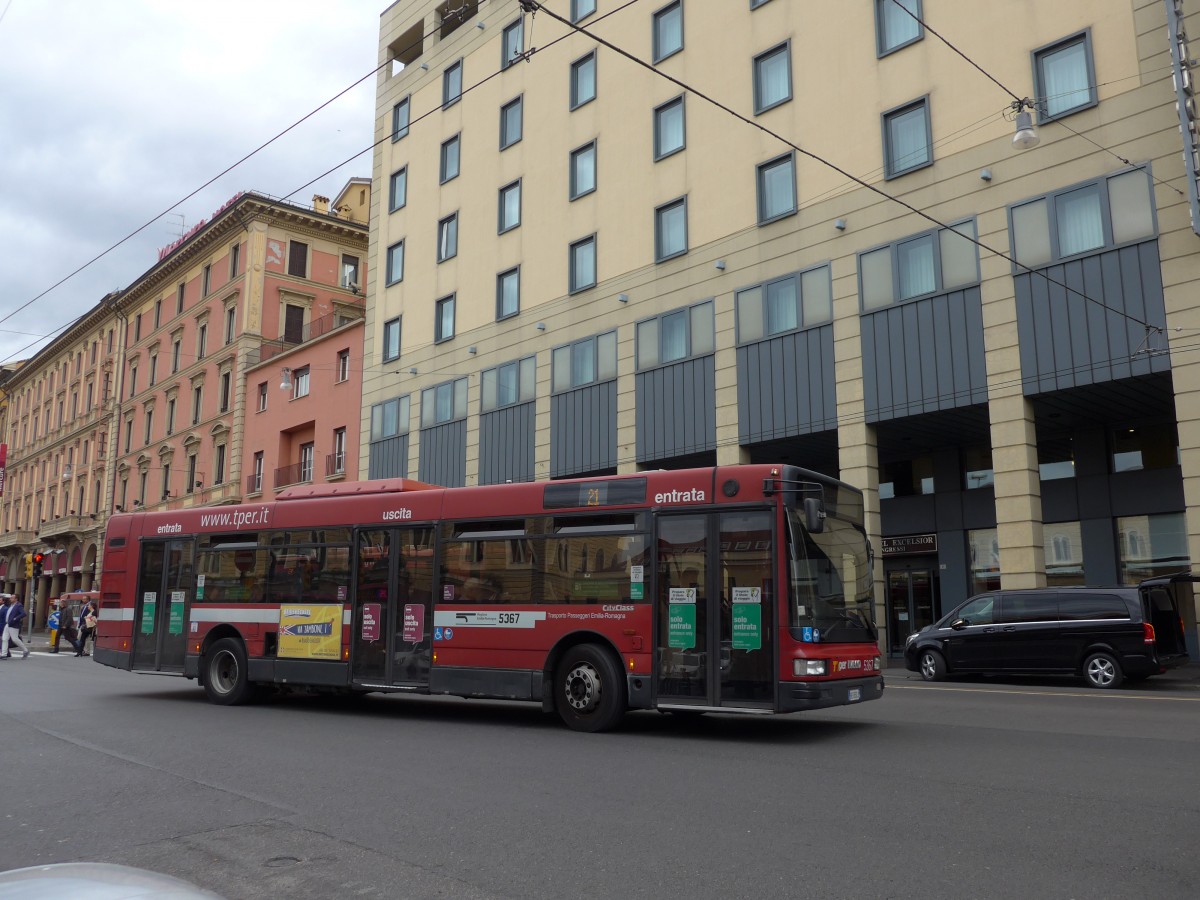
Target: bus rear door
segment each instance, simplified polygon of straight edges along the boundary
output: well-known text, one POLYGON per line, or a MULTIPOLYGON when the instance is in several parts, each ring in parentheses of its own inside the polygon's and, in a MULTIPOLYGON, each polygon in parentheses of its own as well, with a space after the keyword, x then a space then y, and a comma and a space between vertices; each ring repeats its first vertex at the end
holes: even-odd
POLYGON ((195 544, 190 540, 146 541, 142 543, 135 610, 131 669, 136 670, 182 673, 187 638, 186 627, 195 591, 195 544))
POLYGON ((417 689, 428 687, 431 651, 433 568, 433 529, 429 527, 364 529, 357 532, 351 647, 352 684, 359 687, 405 687, 417 689))
POLYGON ((661 514, 656 517, 656 668, 658 705, 663 708, 735 708, 744 710, 773 709, 775 702, 775 606, 772 571, 772 514, 768 509, 699 514, 661 514))

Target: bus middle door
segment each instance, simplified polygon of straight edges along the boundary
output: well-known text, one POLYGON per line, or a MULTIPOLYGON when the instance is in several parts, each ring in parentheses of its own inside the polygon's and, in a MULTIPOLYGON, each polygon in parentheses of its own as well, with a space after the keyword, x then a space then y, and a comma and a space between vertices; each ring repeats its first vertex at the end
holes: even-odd
POLYGON ((144 541, 141 547, 131 669, 145 671, 182 672, 187 639, 186 628, 196 584, 194 543, 190 540, 144 541))

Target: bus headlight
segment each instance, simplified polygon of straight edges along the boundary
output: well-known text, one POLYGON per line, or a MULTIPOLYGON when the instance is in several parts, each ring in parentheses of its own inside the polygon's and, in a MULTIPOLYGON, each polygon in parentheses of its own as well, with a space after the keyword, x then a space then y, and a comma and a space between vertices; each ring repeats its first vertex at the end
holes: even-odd
POLYGON ((821 659, 794 659, 794 675, 798 677, 805 676, 814 676, 825 675, 827 672, 827 660, 821 659))

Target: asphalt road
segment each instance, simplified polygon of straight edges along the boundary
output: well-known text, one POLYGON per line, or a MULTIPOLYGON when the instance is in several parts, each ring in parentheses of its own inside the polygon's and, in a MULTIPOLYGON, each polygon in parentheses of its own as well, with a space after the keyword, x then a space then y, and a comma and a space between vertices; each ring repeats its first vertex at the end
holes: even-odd
POLYGON ((962 681, 930 686, 890 673, 884 699, 861 706, 785 718, 706 717, 691 723, 652 713, 631 714, 621 731, 597 736, 572 733, 531 705, 393 696, 343 701, 301 697, 230 710, 209 705, 190 681, 116 672, 69 655, 0 663, 0 774, 6 789, 0 817, 0 869, 76 860, 125 863, 182 877, 229 898, 772 897, 1189 898, 1200 896, 1195 848, 1200 832, 1200 691, 1195 686, 1147 684, 1116 692, 1096 692, 1066 681, 962 681))

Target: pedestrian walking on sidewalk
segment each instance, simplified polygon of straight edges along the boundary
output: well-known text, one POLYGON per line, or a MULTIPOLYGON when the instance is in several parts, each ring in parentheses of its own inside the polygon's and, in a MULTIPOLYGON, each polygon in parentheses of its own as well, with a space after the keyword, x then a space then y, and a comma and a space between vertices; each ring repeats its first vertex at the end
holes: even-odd
POLYGON ((23 658, 27 658, 30 654, 30 650, 20 638, 19 630, 27 614, 19 597, 12 597, 8 607, 8 614, 2 639, 0 639, 0 658, 8 657, 10 641, 23 651, 23 658))
MULTIPOLYGON (((6 630, 7 620, 11 603, 13 598, 12 594, 0 592, 0 642, 6 630)), ((2 654, 0 659, 8 658, 11 654, 2 654)))
POLYGON ((75 656, 88 656, 86 649, 88 639, 92 638, 94 650, 95 638, 95 632, 97 621, 97 609, 93 600, 88 599, 80 611, 78 623, 79 638, 75 656))

